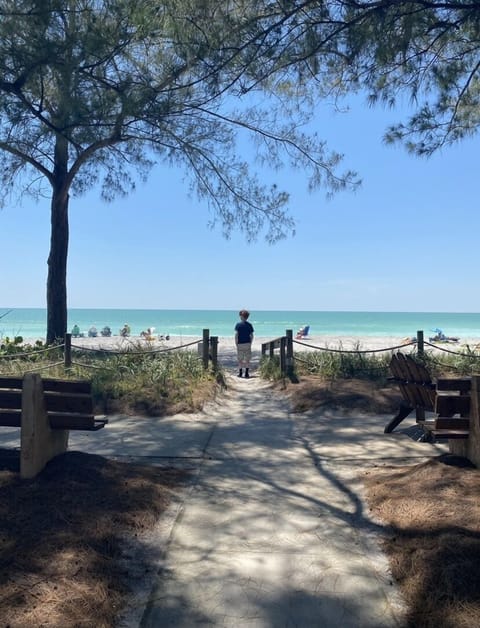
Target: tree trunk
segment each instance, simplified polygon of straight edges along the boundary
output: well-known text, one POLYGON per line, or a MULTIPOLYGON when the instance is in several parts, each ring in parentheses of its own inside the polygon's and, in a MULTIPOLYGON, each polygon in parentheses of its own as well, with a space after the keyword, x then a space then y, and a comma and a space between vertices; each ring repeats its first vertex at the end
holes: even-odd
POLYGON ((68 215, 68 204, 69 200, 67 179, 68 169, 68 145, 64 138, 57 137, 55 149, 55 163, 52 181, 51 228, 50 251, 48 261, 47 292, 47 333, 46 342, 50 344, 64 337, 67 327, 67 263, 69 234, 68 215))

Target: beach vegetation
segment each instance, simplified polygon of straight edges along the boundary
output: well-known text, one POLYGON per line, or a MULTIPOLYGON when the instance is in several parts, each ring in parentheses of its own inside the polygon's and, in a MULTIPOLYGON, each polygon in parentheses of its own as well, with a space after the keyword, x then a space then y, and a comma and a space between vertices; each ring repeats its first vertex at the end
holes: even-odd
MULTIPOLYGON (((63 358, 63 352, 60 348, 56 349, 54 345, 48 347, 43 341, 38 340, 33 343, 25 343, 23 337, 19 335, 11 338, 8 336, 0 340, 0 358, 4 357, 3 365, 7 364, 6 359, 10 358, 24 362, 34 362, 45 361, 47 351, 49 361, 53 360, 57 361, 63 358)), ((0 370, 4 372, 5 368, 0 363, 0 370)))
POLYGON ((358 351, 350 350, 343 352, 341 350, 329 351, 301 352, 295 355, 295 368, 298 376, 307 375, 318 375, 328 380, 343 379, 362 379, 382 381, 388 377, 388 368, 391 356, 389 353, 364 353, 358 345, 358 351))
POLYGON ((480 368, 480 351, 467 345, 458 350, 439 353, 427 352, 423 355, 422 360, 433 378, 447 375, 466 376, 470 376, 479 372, 480 368))
POLYGON ((274 382, 282 380, 284 376, 282 372, 280 363, 280 359, 278 355, 274 355, 273 357, 266 356, 262 356, 259 364, 258 371, 262 378, 274 382))
POLYGON ((101 414, 118 412, 148 416, 161 416, 178 412, 192 412, 200 410, 207 401, 213 399, 222 386, 222 374, 205 370, 197 354, 191 351, 179 351, 163 353, 155 353, 147 349, 118 353, 107 351, 76 351, 71 368, 64 367, 62 348, 40 347, 22 345, 22 353, 18 353, 19 345, 3 343, 0 347, 0 372, 4 375, 22 375, 26 372, 37 371, 44 376, 66 379, 87 379, 92 381, 92 390, 97 412, 101 414))
MULTIPOLYGON (((341 345, 334 350, 295 352, 295 370, 298 375, 320 375, 328 379, 348 379, 352 378, 376 380, 384 380, 390 375, 389 366, 392 355, 390 351, 368 352, 358 343, 355 349, 341 350, 341 345)), ((426 351, 420 354, 412 350, 411 355, 414 360, 422 362, 426 367, 433 379, 443 376, 469 376, 479 372, 480 364, 480 346, 472 347, 468 345, 463 345, 454 350, 438 351, 426 351)))
POLYGON ((183 411, 191 412, 200 410, 206 401, 213 398, 217 389, 217 381, 215 375, 205 369, 195 353, 187 350, 162 354, 150 354, 145 351, 143 356, 124 353, 102 359, 102 364, 91 373, 94 397, 105 413, 120 412, 141 414, 149 416, 171 414, 183 411))
MULTIPOLYGON (((370 353, 363 351, 359 348, 358 352, 350 350, 344 352, 338 351, 331 352, 327 351, 301 352, 295 355, 295 370, 298 376, 305 375, 318 375, 328 379, 368 379, 374 381, 386 380, 389 375, 390 352, 370 353)), ((480 367, 480 352, 467 346, 453 352, 443 353, 425 352, 421 358, 416 353, 412 357, 423 362, 427 368, 433 379, 446 375, 467 376, 477 373, 480 367)))

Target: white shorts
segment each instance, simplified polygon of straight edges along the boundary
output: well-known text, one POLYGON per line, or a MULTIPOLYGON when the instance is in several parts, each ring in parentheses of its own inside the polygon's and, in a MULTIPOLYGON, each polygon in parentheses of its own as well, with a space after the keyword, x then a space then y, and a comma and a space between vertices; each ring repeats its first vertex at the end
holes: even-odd
POLYGON ((242 343, 237 345, 237 355, 239 363, 243 365, 248 365, 250 361, 251 357, 251 343, 242 343))

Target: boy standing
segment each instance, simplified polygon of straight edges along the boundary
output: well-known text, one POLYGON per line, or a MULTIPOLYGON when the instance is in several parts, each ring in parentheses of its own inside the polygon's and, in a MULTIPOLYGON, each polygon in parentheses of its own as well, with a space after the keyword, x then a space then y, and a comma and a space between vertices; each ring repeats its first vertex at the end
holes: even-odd
POLYGON ((239 370, 238 377, 242 377, 243 372, 243 368, 245 368, 245 378, 249 378, 249 368, 251 356, 251 348, 254 335, 254 328, 248 321, 250 313, 246 310, 240 310, 239 315, 241 320, 235 325, 235 343, 237 347, 237 354, 239 370))

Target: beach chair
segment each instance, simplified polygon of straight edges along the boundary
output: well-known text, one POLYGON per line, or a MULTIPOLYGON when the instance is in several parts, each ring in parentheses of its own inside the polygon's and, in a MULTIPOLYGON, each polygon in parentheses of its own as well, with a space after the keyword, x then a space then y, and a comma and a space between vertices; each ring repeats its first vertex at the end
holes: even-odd
POLYGON ((469 427, 471 377, 442 377, 433 382, 431 375, 423 363, 408 355, 399 352, 392 355, 390 366, 391 376, 389 380, 398 384, 403 399, 397 413, 389 422, 384 429, 384 433, 391 433, 414 409, 416 413, 416 423, 422 427, 424 432, 424 440, 433 441, 439 440, 468 439, 469 427), (428 411, 432 416, 425 418, 428 411))
POLYGON ((308 337, 310 326, 308 325, 299 329, 296 335, 296 339, 300 339, 308 337))

